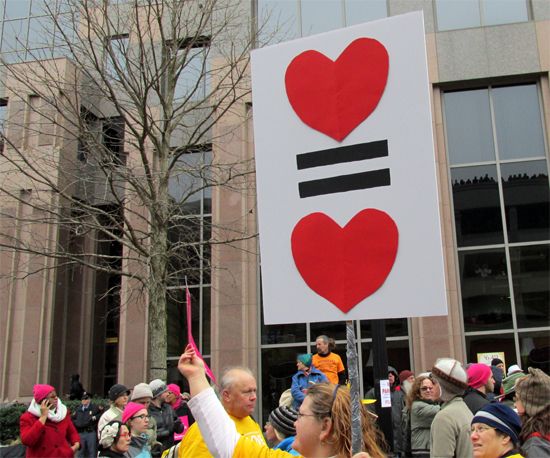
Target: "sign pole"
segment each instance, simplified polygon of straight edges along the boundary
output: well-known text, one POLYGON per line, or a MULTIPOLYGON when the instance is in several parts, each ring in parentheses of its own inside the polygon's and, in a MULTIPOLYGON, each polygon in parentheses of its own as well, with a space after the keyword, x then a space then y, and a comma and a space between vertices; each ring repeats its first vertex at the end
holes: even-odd
POLYGON ((358 358, 357 352, 356 339, 353 325, 353 321, 349 320, 346 324, 347 350, 347 358, 348 374, 350 383, 351 409, 351 437, 352 453, 355 454, 361 452, 362 444, 361 408, 360 402, 359 383, 358 358))
POLYGON ((393 434, 391 414, 391 405, 388 407, 382 407, 382 398, 381 394, 380 381, 388 379, 388 365, 387 350, 385 332, 385 320, 381 319, 371 320, 373 352, 373 362, 374 382, 376 398, 376 412, 378 416, 378 424, 385 437, 388 446, 393 450, 393 434))

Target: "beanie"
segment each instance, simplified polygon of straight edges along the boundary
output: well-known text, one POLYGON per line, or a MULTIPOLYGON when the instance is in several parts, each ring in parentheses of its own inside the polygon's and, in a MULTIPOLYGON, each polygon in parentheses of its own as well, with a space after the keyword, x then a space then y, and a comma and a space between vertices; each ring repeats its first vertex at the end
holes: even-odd
POLYGON ((279 406, 271 412, 269 417, 269 421, 273 427, 275 429, 287 437, 296 435, 296 430, 294 424, 297 420, 298 413, 294 408, 285 406, 279 406))
POLYGON ((438 358, 431 371, 432 376, 440 386, 441 392, 440 399, 444 401, 448 401, 457 396, 462 395, 464 391, 468 386, 467 382, 468 377, 460 362, 451 358, 438 358))
POLYGON ((408 370, 404 370, 399 373, 399 380, 401 384, 407 379, 411 376, 414 376, 414 374, 412 371, 408 370))
POLYGON ((124 409, 122 416, 122 421, 123 423, 127 423, 129 419, 131 419, 135 414, 141 410, 145 409, 146 411, 146 407, 142 404, 141 403, 129 402, 124 409))
POLYGON ((168 384, 167 386, 167 390, 171 392, 178 398, 180 398, 181 394, 181 390, 179 386, 176 384, 168 384))
POLYGON ((114 402, 117 398, 123 395, 130 395, 130 390, 125 386, 121 384, 114 384, 109 390, 108 396, 110 400, 114 402))
POLYGON ((140 383, 133 387, 131 398, 131 402, 137 399, 147 398, 153 398, 152 390, 151 389, 147 383, 140 383))
POLYGON ((525 408, 525 411, 530 418, 534 416, 548 406, 548 401, 550 398, 550 376, 546 375, 543 371, 537 368, 528 367, 529 374, 517 381, 515 387, 517 396, 525 408))
POLYGON ((159 379, 154 379, 156 380, 152 380, 149 384, 150 389, 151 388, 153 394, 153 398, 156 398, 168 390, 166 383, 159 379))
POLYGON ((33 388, 33 396, 34 398, 37 403, 41 403, 51 392, 55 390, 53 386, 45 384, 36 384, 33 388))
POLYGON ((468 385, 473 388, 476 389, 486 385, 487 382, 492 375, 491 367, 485 364, 479 363, 469 365, 467 372, 468 378, 468 385))
POLYGON ((503 379, 502 384, 504 390, 504 394, 507 395, 511 393, 515 392, 515 384, 517 383, 518 379, 520 379, 526 376, 523 372, 519 371, 521 372, 516 372, 503 379))
POLYGON ((299 354, 297 357, 297 361, 301 362, 303 364, 308 367, 311 367, 312 363, 312 355, 308 353, 306 354, 299 354))
POLYGON ((514 444, 520 443, 519 436, 521 429, 521 422, 519 416, 513 409, 502 403, 488 403, 478 411, 473 418, 471 424, 478 423, 483 423, 496 429, 509 436, 514 444))

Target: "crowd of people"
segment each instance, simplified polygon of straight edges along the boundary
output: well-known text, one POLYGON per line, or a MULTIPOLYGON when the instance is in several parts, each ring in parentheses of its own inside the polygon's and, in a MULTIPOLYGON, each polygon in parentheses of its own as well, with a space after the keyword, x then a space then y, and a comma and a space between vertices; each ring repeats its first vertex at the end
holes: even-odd
MULTIPOLYGON (((296 358, 297 369, 287 394, 270 414, 263 429, 252 416, 257 400, 257 384, 253 373, 247 367, 232 367, 225 370, 220 378, 216 393, 205 376, 204 363, 189 345, 179 359, 178 370, 188 381, 190 393, 181 393, 179 386, 158 379, 135 385, 132 390, 119 383, 109 389, 110 408, 101 414, 85 391, 81 391, 81 405, 71 415, 51 385, 35 385, 30 407, 20 418, 22 444, 27 445, 27 457, 108 457, 145 458, 258 457, 265 458, 290 456, 347 458, 352 456, 351 431, 351 399, 342 360, 334 350, 333 340, 320 335, 316 340, 317 355, 299 354, 296 358)), ((479 363, 463 365, 453 358, 439 358, 428 371, 416 375, 408 369, 398 371, 392 366, 387 367, 391 394, 392 440, 389 444, 379 427, 373 406, 376 406, 374 388, 365 394, 371 401, 360 404, 361 450, 354 457, 380 457, 535 458, 550 456, 550 377, 540 369, 531 367, 525 372, 516 363, 506 370, 501 360, 495 358, 490 365, 479 363)))

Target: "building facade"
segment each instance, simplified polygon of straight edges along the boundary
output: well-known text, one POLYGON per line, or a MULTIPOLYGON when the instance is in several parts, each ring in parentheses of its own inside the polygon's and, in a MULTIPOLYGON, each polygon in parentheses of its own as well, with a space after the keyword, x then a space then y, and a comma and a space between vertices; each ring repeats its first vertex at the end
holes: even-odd
MULTIPOLYGON (((450 356, 466 362, 477 361, 479 353, 504 352, 507 365, 547 364, 550 345, 550 190, 548 174, 550 135, 550 3, 545 0, 470 1, 430 0, 253 0, 241 2, 246 13, 243 19, 257 35, 257 47, 421 9, 424 14, 445 260, 449 310, 448 316, 385 320, 389 362, 399 370, 427 371, 438 356, 450 356)), ((146 373, 146 316, 125 309, 118 314, 106 313, 117 306, 117 298, 100 294, 121 280, 85 270, 75 270, 62 283, 31 275, 20 281, 2 279, 0 338, 2 342, 0 392, 2 401, 28 397, 33 383, 50 382, 66 393, 70 374, 80 373, 85 387, 99 393, 116 381, 130 385, 143 381, 146 373), (66 290, 62 296, 56 284, 63 284, 66 290)), ((270 326, 263 324, 261 306, 261 270, 258 248, 254 183, 250 178, 241 189, 205 188, 193 202, 194 232, 198 241, 210 240, 210 223, 249 235, 236 243, 202 248, 195 261, 196 275, 190 285, 193 301, 193 332, 202 352, 216 373, 228 365, 247 365, 257 373, 261 397, 259 414, 263 416, 273 407, 295 371, 295 354, 314 350, 315 337, 324 333, 336 339, 338 351, 345 359, 345 324, 316 322, 270 326)), ((39 50, 57 50, 55 41, 45 43, 36 26, 47 19, 43 1, 0 1, 3 22, 0 49, 5 63, 31 62, 39 50)), ((211 150, 196 152, 198 161, 208 157, 252 163, 254 155, 253 108, 249 94, 213 128, 211 150)), ((168 309, 168 379, 177 380, 175 365, 186 339, 184 303, 175 301, 168 309)), ((369 321, 355 322, 363 393, 372 385, 372 335, 369 321)), ((0 118, 7 119, 15 113, 5 93, 0 100, 0 118)), ((24 259, 3 256, 0 266, 4 275, 24 259)), ((292 292, 281 289, 281 300, 292 301, 292 292)), ((120 295, 128 294, 130 286, 121 282, 120 295)), ((60 0, 56 14, 68 14, 60 0)), ((111 244, 106 243, 97 250, 116 250, 111 244)), ((414 193, 414 176, 409 182, 414 193)))

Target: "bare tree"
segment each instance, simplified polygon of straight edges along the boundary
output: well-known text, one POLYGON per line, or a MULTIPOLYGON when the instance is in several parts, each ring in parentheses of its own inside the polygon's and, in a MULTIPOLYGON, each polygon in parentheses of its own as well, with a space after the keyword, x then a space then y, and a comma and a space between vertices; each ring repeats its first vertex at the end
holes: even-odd
MULTIPOLYGON (((228 158, 218 137, 232 135, 216 127, 222 118, 233 115, 232 110, 241 110, 249 94, 249 54, 254 42, 247 17, 250 13, 242 10, 244 2, 229 0, 137 0, 122 3, 105 0, 65 0, 62 15, 46 6, 53 29, 43 31, 49 50, 25 49, 25 63, 2 63, 5 67, 5 93, 10 103, 2 134, 3 152, 0 158, 0 193, 3 199, 0 233, 2 249, 30 254, 30 260, 45 257, 50 261, 14 270, 29 273, 76 264, 121 277, 131 292, 145 295, 149 326, 149 377, 166 377, 167 302, 172 294, 181 297, 185 278, 197 284, 197 259, 207 259, 210 243, 228 243, 255 236, 226 227, 210 228, 212 240, 197 238, 197 226, 210 223, 195 216, 203 194, 208 196, 212 188, 222 186, 237 190, 248 185, 254 167, 250 162, 228 158), (98 250, 100 244, 115 244, 116 250, 98 250), (52 42, 58 58, 50 54, 52 42), (27 210, 14 213, 15 207, 27 210)), ((117 294, 118 284, 109 293, 117 294)))

